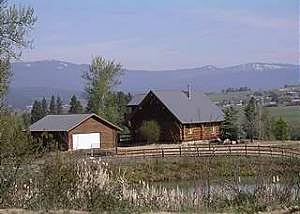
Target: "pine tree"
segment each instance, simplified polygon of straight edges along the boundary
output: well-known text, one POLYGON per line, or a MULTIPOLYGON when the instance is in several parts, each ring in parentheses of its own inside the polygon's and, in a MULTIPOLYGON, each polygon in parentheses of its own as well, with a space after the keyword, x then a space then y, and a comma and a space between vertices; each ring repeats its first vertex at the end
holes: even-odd
POLYGON ((283 141, 288 139, 289 137, 290 132, 288 122, 283 119, 281 117, 275 121, 273 125, 273 129, 272 130, 276 140, 281 140, 283 141))
POLYGON ((44 114, 43 116, 43 111, 41 102, 39 101, 34 101, 34 102, 31 112, 31 123, 34 123, 42 118, 43 118, 44 114))
POLYGON ((257 134, 257 116, 256 101, 254 97, 251 97, 251 98, 248 103, 244 110, 245 120, 243 126, 244 131, 246 132, 247 138, 249 138, 252 143, 257 134))
POLYGON ((55 98, 53 95, 51 98, 49 109, 49 114, 56 114, 57 110, 56 112, 56 107, 55 98))
POLYGON ((238 111, 236 110, 232 107, 231 107, 224 110, 224 121, 222 125, 221 134, 222 139, 238 140, 237 139, 239 138, 239 134, 238 115, 238 111))
POLYGON ((70 106, 69 113, 73 114, 77 114, 82 113, 83 109, 83 108, 79 100, 76 99, 78 98, 74 95, 73 95, 70 102, 70 106))
POLYGON ((63 113, 63 104, 62 99, 58 96, 56 100, 56 114, 58 115, 63 113))
POLYGON ((42 112, 43 116, 46 116, 48 113, 48 105, 46 100, 44 96, 43 98, 41 106, 42 104, 42 112))

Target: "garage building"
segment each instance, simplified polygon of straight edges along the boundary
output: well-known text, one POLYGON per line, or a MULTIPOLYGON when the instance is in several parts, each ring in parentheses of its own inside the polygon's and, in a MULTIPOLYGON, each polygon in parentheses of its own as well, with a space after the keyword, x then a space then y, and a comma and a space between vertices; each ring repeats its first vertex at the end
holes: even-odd
POLYGON ((70 115, 48 115, 43 118, 30 126, 29 130, 31 134, 34 138, 38 138, 44 141, 49 144, 49 140, 45 140, 45 136, 53 136, 54 141, 59 143, 59 148, 63 150, 71 150, 86 149, 97 148, 106 149, 116 147, 118 142, 118 132, 122 130, 121 128, 102 118, 95 114, 72 114, 70 115))

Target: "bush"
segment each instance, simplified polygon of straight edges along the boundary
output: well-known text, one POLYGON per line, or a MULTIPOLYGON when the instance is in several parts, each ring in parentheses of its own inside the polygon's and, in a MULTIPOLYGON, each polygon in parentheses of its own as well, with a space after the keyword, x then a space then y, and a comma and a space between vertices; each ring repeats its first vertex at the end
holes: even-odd
POLYGON ((153 120, 149 121, 144 121, 141 127, 140 128, 140 133, 143 139, 147 141, 147 143, 155 143, 159 142, 160 134, 160 128, 157 122, 153 120))

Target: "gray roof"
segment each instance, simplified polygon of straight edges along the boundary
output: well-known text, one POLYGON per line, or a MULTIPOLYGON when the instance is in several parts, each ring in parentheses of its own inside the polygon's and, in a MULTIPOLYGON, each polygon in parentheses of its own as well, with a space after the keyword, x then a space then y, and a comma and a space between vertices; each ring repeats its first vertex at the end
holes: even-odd
MULTIPOLYGON (((184 124, 198 123, 209 122, 218 122, 224 120, 223 112, 213 103, 210 100, 206 95, 200 92, 193 91, 190 100, 185 91, 177 91, 171 90, 167 91, 161 90, 153 90, 147 93, 147 94, 151 92, 160 100, 179 121, 184 124)), ((141 101, 136 105, 138 105, 143 101, 141 101)))
POLYGON ((138 94, 134 95, 130 101, 127 105, 128 106, 134 106, 139 105, 146 95, 145 93, 141 94, 138 94))
POLYGON ((30 131, 68 131, 72 129, 78 125, 91 117, 95 117, 106 123, 111 126, 119 130, 122 130, 119 127, 102 118, 95 114, 71 114, 69 115, 48 115, 31 125, 29 128, 30 131))

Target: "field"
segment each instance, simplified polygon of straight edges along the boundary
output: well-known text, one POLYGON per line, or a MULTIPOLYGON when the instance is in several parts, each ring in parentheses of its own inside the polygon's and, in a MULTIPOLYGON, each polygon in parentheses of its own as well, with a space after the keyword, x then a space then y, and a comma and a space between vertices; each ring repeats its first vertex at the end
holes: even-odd
POLYGON ((276 118, 281 117, 288 121, 291 127, 299 127, 300 129, 300 106, 283 106, 281 107, 269 107, 267 108, 272 116, 276 118))

